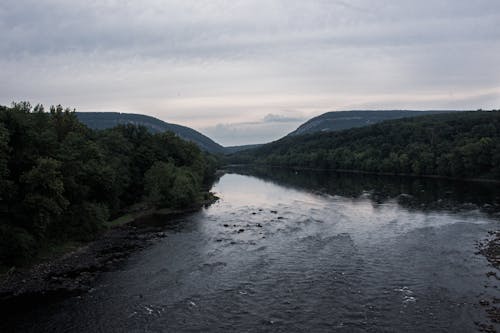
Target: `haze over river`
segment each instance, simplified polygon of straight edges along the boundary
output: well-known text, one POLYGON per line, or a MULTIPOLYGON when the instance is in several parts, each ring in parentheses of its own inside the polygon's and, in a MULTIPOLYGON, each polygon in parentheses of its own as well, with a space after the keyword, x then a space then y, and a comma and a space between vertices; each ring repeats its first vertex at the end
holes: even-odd
POLYGON ((478 251, 477 242, 488 238, 488 231, 499 229, 499 214, 487 210, 500 202, 498 185, 459 183, 420 179, 306 172, 242 170, 224 174, 212 188, 221 200, 206 209, 165 224, 166 237, 135 253, 114 271, 104 273, 90 293, 28 311, 13 324, 13 330, 88 332, 128 331, 145 332, 303 332, 402 332, 470 332, 479 329, 475 322, 488 323, 485 309, 479 302, 500 297, 497 278, 486 274, 495 270, 478 251))

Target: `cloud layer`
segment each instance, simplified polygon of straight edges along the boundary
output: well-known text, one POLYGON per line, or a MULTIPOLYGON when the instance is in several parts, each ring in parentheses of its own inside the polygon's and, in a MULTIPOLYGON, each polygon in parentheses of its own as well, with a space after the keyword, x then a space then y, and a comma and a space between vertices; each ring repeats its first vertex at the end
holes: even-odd
POLYGON ((199 129, 225 144, 261 142, 278 138, 306 118, 330 110, 365 108, 449 109, 500 108, 500 28, 500 2, 493 0, 437 0, 433 1, 385 0, 332 1, 328 0, 304 1, 295 0, 255 1, 220 0, 120 1, 5 0, 0 3, 0 103, 7 104, 14 100, 27 100, 49 104, 60 103, 83 111, 100 110, 144 113, 199 129))

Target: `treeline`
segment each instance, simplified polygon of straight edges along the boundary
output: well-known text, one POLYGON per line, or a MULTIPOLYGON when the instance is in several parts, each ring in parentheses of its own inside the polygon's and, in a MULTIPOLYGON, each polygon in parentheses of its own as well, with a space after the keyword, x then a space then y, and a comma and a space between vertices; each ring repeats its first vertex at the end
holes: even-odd
POLYGON ((300 136, 287 137, 256 149, 235 154, 228 159, 232 163, 241 163, 262 164, 276 166, 342 170, 355 170, 368 172, 421 175, 435 175, 458 178, 481 178, 500 179, 500 112, 475 111, 423 116, 388 121, 365 127, 346 130, 338 132, 319 133, 300 136))
POLYGON ((9 264, 20 262, 34 254, 41 244, 54 239, 89 240, 101 229, 109 218, 118 214, 126 207, 139 202, 147 202, 150 206, 180 208, 187 207, 202 199, 202 190, 205 182, 214 174, 217 162, 214 157, 203 153, 192 143, 186 142, 169 132, 153 134, 143 127, 128 125, 105 130, 91 130, 77 120, 75 112, 57 105, 46 112, 41 104, 33 108, 28 102, 15 103, 10 107, 0 106, 0 263, 9 264))

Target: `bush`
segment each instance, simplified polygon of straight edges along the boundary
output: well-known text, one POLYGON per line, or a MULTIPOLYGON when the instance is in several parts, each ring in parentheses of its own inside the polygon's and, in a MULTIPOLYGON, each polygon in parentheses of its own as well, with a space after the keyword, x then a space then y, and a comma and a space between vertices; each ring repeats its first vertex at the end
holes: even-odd
POLYGON ((24 229, 7 225, 0 225, 0 262, 1 262, 7 265, 14 265, 22 263, 34 255, 36 248, 36 242, 33 236, 24 229))

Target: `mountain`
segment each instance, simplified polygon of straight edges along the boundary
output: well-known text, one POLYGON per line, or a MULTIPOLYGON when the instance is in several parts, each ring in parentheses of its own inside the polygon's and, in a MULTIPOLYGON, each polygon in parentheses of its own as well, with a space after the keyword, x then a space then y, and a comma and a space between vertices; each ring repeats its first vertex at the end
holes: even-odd
POLYGON ((168 123, 153 117, 145 115, 113 112, 77 112, 76 114, 79 120, 90 128, 99 129, 111 128, 123 124, 128 124, 141 125, 146 127, 156 134, 156 132, 171 131, 183 139, 190 141, 198 145, 203 150, 213 153, 225 153, 225 148, 206 136, 188 127, 175 124, 168 123))
POLYGON ((423 115, 445 113, 454 112, 456 111, 423 111, 401 110, 361 110, 357 111, 344 111, 328 112, 309 120, 300 126, 294 131, 288 134, 288 135, 292 136, 318 132, 338 131, 355 127, 360 127, 373 124, 387 120, 418 116, 423 115))
POLYGON ((460 112, 430 114, 414 117, 389 120, 366 126, 337 131, 318 132, 300 135, 290 135, 271 143, 230 156, 228 162, 299 168, 358 171, 372 173, 380 173, 442 176, 462 179, 479 178, 500 180, 500 111, 464 111, 460 112))
POLYGON ((249 145, 231 146, 225 147, 225 153, 227 154, 231 154, 246 150, 257 148, 263 145, 264 144, 247 144, 249 145))

